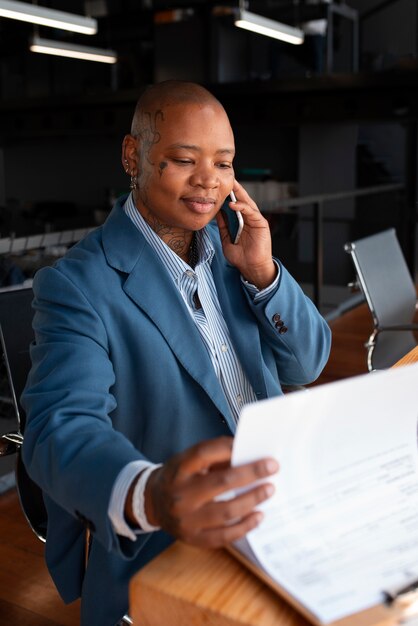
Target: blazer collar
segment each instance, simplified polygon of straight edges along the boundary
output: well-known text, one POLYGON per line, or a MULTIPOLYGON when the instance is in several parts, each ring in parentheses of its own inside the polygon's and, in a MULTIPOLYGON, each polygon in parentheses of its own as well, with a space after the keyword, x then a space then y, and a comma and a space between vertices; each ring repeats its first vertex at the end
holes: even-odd
POLYGON ((136 264, 146 244, 145 240, 122 208, 128 196, 127 194, 120 197, 102 227, 102 238, 104 251, 108 264, 116 270, 129 274, 136 264))

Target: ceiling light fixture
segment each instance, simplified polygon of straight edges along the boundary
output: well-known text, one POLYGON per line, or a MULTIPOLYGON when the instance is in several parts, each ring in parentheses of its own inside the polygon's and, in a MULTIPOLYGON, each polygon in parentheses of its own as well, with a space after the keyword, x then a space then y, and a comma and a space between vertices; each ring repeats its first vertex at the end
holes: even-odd
POLYGON ((238 12, 235 22, 235 26, 263 35, 278 39, 295 45, 302 44, 304 41, 304 34, 301 29, 258 15, 241 8, 238 12))
POLYGON ((92 61, 113 64, 117 62, 117 55, 115 51, 106 49, 97 48, 64 42, 45 39, 35 36, 33 36, 30 48, 31 52, 36 52, 58 56, 92 61))
POLYGON ((84 34, 89 35, 97 34, 97 20, 91 18, 27 3, 13 0, 0 0, 0 17, 4 17, 31 23, 84 34))

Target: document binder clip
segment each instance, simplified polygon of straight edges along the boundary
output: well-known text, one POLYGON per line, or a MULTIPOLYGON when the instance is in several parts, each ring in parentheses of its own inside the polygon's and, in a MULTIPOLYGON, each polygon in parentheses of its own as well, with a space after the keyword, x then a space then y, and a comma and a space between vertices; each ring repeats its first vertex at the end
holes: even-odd
POLYGON ((400 613, 403 619, 412 617, 418 614, 418 579, 406 585, 393 588, 389 590, 385 590, 384 592, 386 604, 396 611, 400 613))

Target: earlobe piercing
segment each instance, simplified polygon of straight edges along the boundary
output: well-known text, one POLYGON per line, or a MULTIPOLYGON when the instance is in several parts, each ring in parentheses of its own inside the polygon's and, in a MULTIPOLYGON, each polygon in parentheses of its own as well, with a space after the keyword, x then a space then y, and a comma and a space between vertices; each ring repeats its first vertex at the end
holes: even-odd
POLYGON ((134 190, 138 188, 138 180, 137 175, 133 175, 133 170, 130 169, 128 159, 124 158, 123 162, 125 166, 125 170, 126 174, 130 174, 130 190, 134 190))

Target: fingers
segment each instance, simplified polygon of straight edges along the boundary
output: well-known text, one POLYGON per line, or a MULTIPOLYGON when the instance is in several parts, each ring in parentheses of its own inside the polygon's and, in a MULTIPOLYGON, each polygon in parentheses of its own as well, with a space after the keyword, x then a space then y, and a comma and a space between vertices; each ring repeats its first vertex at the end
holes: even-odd
POLYGON ((279 464, 273 459, 263 459, 237 467, 230 467, 233 440, 229 437, 221 437, 197 445, 174 457, 150 475, 145 491, 145 509, 149 522, 161 527, 167 532, 180 539, 196 545, 206 546, 223 545, 241 536, 257 525, 262 519, 261 513, 254 508, 273 494, 272 484, 258 482, 277 472, 279 464), (216 500, 222 493, 246 489, 246 491, 228 499, 216 500))
POLYGON ((177 536, 185 542, 206 547, 218 547, 223 546, 239 538, 257 526, 263 520, 263 512, 255 510, 256 506, 273 495, 274 487, 270 484, 263 484, 231 500, 218 502, 211 502, 200 508, 188 516, 179 515, 179 524, 177 528, 177 536))
POLYGON ((178 469, 178 474, 179 478, 184 478, 188 475, 192 475, 199 472, 204 472, 211 466, 217 463, 229 462, 231 458, 233 442, 233 438, 224 436, 197 444, 189 449, 181 455, 181 463, 178 469))
POLYGON ((183 492, 185 497, 193 501, 195 507, 198 508, 220 496, 231 491, 239 490, 270 476, 278 471, 278 463, 273 459, 263 459, 258 461, 237 467, 229 467, 225 469, 217 470, 213 470, 204 475, 196 475, 190 480, 183 492))
POLYGON ((182 497, 194 502, 194 509, 228 491, 240 489, 269 476, 276 473, 279 468, 277 461, 271 458, 263 459, 236 467, 230 467, 233 442, 232 437, 220 437, 216 439, 200 443, 192 447, 182 454, 176 470, 176 482, 182 485, 182 497))
POLYGON ((239 182, 235 180, 233 189, 236 196, 237 202, 235 203, 230 202, 229 205, 231 208, 242 211, 249 208, 253 210, 259 211, 258 206, 245 189, 239 182))
POLYGON ((245 518, 253 512, 257 505, 268 499, 274 494, 275 488, 271 483, 264 483, 229 500, 213 501, 202 507, 195 513, 194 518, 196 525, 204 529, 209 529, 235 524, 245 518))
POLYGON ((262 512, 257 511, 250 514, 235 524, 202 531, 188 537, 186 541, 191 544, 207 548, 218 548, 226 546, 236 541, 258 526, 261 522, 263 518, 262 512))
POLYGON ((234 188, 234 192, 236 192, 236 196, 237 202, 230 202, 229 205, 232 210, 240 211, 244 219, 244 223, 251 229, 258 229, 269 230, 268 223, 255 202, 250 196, 242 185, 235 180, 234 188))
MULTIPOLYGON (((236 202, 231 200, 228 205, 232 210, 240 212, 244 219, 244 231, 248 230, 259 229, 269 231, 269 227, 267 221, 260 211, 257 205, 250 196, 242 185, 235 180, 233 190, 236 195, 236 202)), ((226 246, 230 241, 229 231, 227 221, 221 210, 217 213, 216 218, 221 237, 222 243, 226 246)), ((244 235, 241 243, 246 239, 244 235)), ((229 246, 230 251, 235 249, 229 246)))

